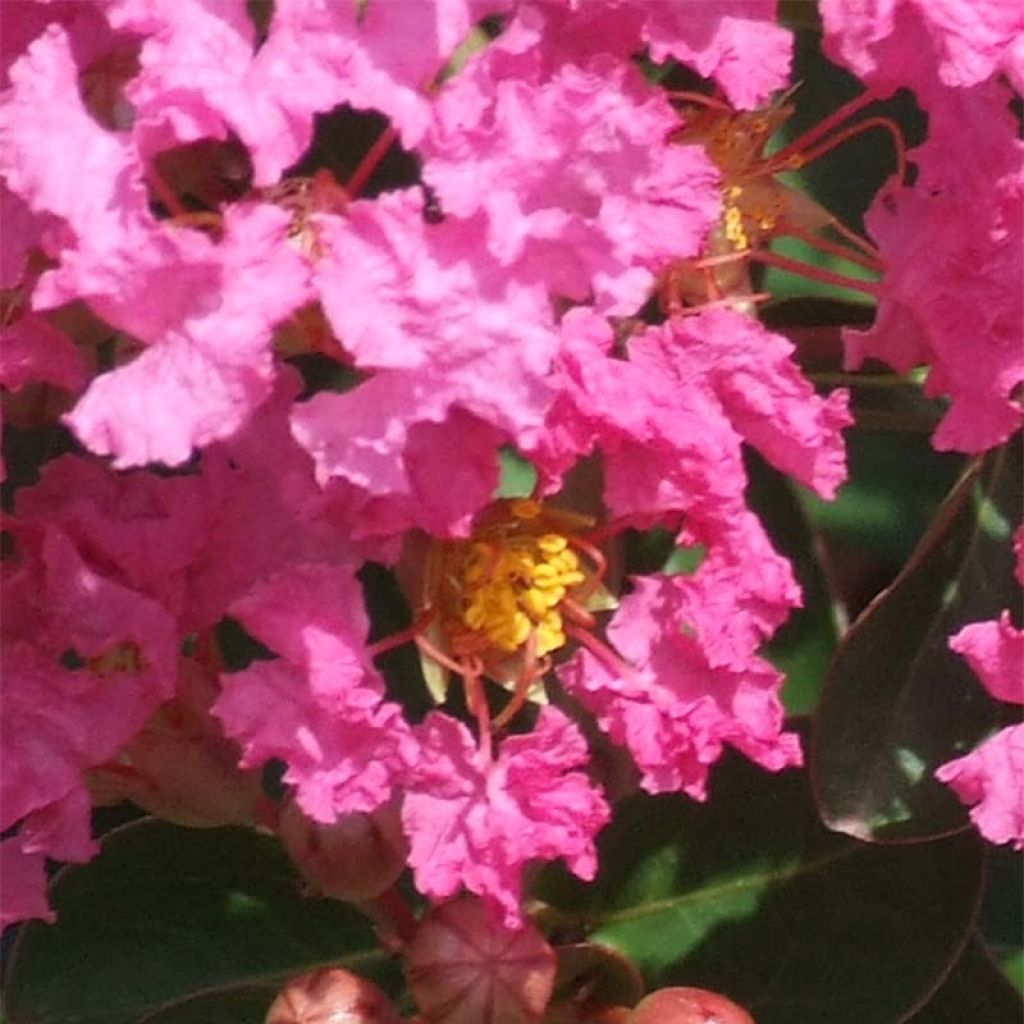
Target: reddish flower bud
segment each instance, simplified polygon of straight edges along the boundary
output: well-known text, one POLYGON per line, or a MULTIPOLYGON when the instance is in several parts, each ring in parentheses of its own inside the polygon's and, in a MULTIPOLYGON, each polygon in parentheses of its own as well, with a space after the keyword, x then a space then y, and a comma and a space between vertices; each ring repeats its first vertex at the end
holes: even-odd
POLYGON ((295 978, 279 993, 268 1013, 264 1024, 400 1024, 401 1019, 385 994, 370 982, 341 968, 322 968, 295 978))
MULTIPOLYGON (((162 707, 115 760, 97 768, 89 776, 90 791, 96 803, 111 803, 127 798, 159 818, 188 827, 201 828, 252 824, 256 819, 256 808, 262 793, 260 771, 241 771, 237 766, 240 755, 237 745, 224 737, 219 724, 211 718, 209 710, 218 692, 215 670, 190 658, 181 658, 178 695, 162 707)), ((88 667, 95 672, 118 672, 122 661, 139 655, 128 648, 118 648, 88 667)))
POLYGON ((743 1009, 724 996, 698 988, 676 987, 662 989, 647 996, 637 1005, 628 1019, 630 1024, 755 1024, 754 1019, 743 1009))
POLYGON ((289 801, 282 811, 278 825, 279 836, 289 856, 300 872, 318 891, 337 899, 363 901, 372 899, 392 886, 404 869, 408 851, 397 806, 393 804, 382 807, 370 814, 355 813, 343 816, 331 825, 323 825, 308 819, 294 801, 289 801))
POLYGON ((407 977, 424 1019, 431 1024, 536 1024, 547 1005, 552 991, 556 968, 555 954, 538 930, 527 920, 519 930, 510 931, 484 903, 474 897, 464 897, 436 908, 423 920, 408 951, 407 977))

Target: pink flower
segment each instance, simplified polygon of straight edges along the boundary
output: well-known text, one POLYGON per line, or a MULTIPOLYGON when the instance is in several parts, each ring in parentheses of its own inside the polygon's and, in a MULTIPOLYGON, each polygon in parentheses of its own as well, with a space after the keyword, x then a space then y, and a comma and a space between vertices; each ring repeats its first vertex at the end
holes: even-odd
POLYGON ((212 6, 199 0, 116 0, 110 7, 110 20, 119 28, 146 36, 141 55, 142 70, 128 91, 149 150, 205 137, 223 139, 233 131, 249 150, 256 186, 274 184, 288 166, 296 162, 313 138, 313 115, 346 104, 359 110, 378 109, 390 118, 407 146, 415 145, 429 124, 431 101, 428 88, 479 17, 507 5, 476 0, 422 0, 354 5, 304 0, 278 0, 265 37, 257 47, 255 30, 243 0, 225 0, 212 6))
POLYGON ((578 59, 596 52, 609 52, 626 59, 648 45, 652 59, 661 63, 673 58, 719 86, 734 107, 750 110, 766 103, 772 93, 788 85, 792 53, 792 34, 776 23, 776 0, 718 0, 713 4, 652 3, 647 0, 621 0, 598 4, 582 0, 550 0, 520 6, 512 30, 521 25, 536 26, 541 10, 546 21, 543 44, 546 59, 578 59))
POLYGON ((587 747, 578 729, 560 711, 546 706, 531 733, 507 737, 494 761, 481 751, 464 725, 440 713, 431 713, 417 730, 421 746, 403 801, 403 821, 411 846, 410 860, 419 890, 436 900, 446 899, 465 887, 502 909, 507 928, 521 925, 520 893, 524 866, 533 859, 565 858, 571 870, 584 879, 592 878, 597 868, 593 837, 609 819, 608 806, 583 772, 573 770, 587 762, 587 747))
POLYGON ((84 298, 101 318, 132 336, 146 349, 133 362, 97 377, 68 418, 79 438, 95 453, 115 455, 115 466, 124 467, 159 461, 177 465, 190 457, 193 448, 233 434, 272 391, 274 372, 270 346, 272 328, 309 299, 307 261, 287 242, 292 215, 268 204, 244 204, 224 211, 221 242, 170 221, 157 223, 149 212, 141 159, 131 137, 103 129, 80 100, 72 43, 65 30, 52 25, 11 68, 12 87, 4 104, 0 129, 7 144, 0 165, 12 190, 33 208, 62 218, 73 235, 60 254, 60 266, 42 276, 33 298, 36 308, 49 308, 84 298), (62 152, 74 151, 78 162, 74 176, 51 151, 57 138, 62 152))
MULTIPOLYGON (((517 275, 542 280, 553 293, 580 301, 593 297, 599 312, 627 314, 642 304, 653 282, 653 273, 673 257, 695 256, 719 213, 718 173, 699 148, 669 144, 668 136, 679 120, 661 92, 647 85, 626 55, 600 50, 590 55, 568 52, 566 62, 548 68, 543 57, 564 56, 547 37, 548 26, 535 9, 526 8, 508 30, 465 70, 445 85, 437 98, 434 126, 423 141, 424 179, 436 190, 444 213, 465 219, 483 210, 487 224, 487 246, 497 261, 517 275)), ((572 20, 564 22, 551 10, 552 28, 571 34, 572 20)))
POLYGON ((1024 724, 1001 730, 967 755, 944 764, 935 773, 939 780, 950 785, 964 803, 972 806, 970 814, 972 820, 984 837, 994 844, 1012 842, 1017 850, 1024 848, 1024 724))
POLYGON ((628 748, 641 773, 642 786, 651 793, 681 791, 698 800, 705 800, 708 768, 718 760, 727 742, 772 772, 803 762, 797 735, 782 732, 783 710, 778 696, 782 675, 755 654, 749 638, 713 622, 713 604, 705 598, 716 574, 700 571, 692 578, 683 576, 634 579, 634 592, 624 598, 608 629, 609 640, 622 660, 619 664, 598 652, 582 649, 558 673, 566 688, 595 715, 600 726, 614 741, 628 748))
POLYGON ((1004 71, 1019 90, 1024 80, 1024 50, 1024 13, 1016 0, 869 0, 826 0, 821 4, 826 44, 836 59, 885 93, 906 83, 921 64, 934 62, 943 85, 954 87, 971 87, 1004 71))
POLYGON ((998 700, 1024 704, 1024 630, 1017 629, 1011 624, 1009 612, 1005 610, 997 621, 973 623, 962 628, 949 642, 950 648, 964 657, 990 694, 998 700))
POLYGON ((675 58, 720 86, 731 104, 738 109, 754 109, 766 103, 773 93, 785 87, 789 81, 793 41, 792 33, 775 23, 777 0, 727 0, 713 4, 675 5, 643 2, 635 4, 645 13, 647 20, 643 36, 649 44, 652 58, 657 61, 675 58))
POLYGON ((746 506, 741 446, 744 437, 759 446, 773 462, 830 495, 845 472, 840 430, 848 421, 843 394, 820 400, 790 362, 788 344, 734 312, 713 311, 647 330, 628 340, 629 359, 610 359, 611 333, 606 323, 581 309, 563 320, 565 348, 559 363, 561 393, 549 417, 549 428, 529 450, 553 489, 565 465, 593 449, 603 453, 606 505, 620 521, 674 526, 680 546, 703 549, 703 560, 692 575, 634 581, 635 592, 625 598, 607 630, 615 654, 592 647, 579 653, 559 671, 564 683, 615 740, 628 746, 652 792, 680 788, 701 799, 708 769, 728 742, 772 770, 800 762, 797 738, 781 732, 780 677, 756 652, 801 599, 789 565, 773 549, 762 527, 746 506))
POLYGON ((160 461, 173 465, 189 459, 193 449, 234 434, 273 391, 274 366, 270 343, 273 327, 304 303, 308 293, 308 272, 301 256, 286 243, 290 215, 269 205, 238 206, 225 213, 224 238, 218 245, 199 235, 192 236, 169 263, 149 266, 144 274, 135 278, 131 294, 117 297, 118 310, 111 309, 98 295, 91 300, 98 310, 114 323, 134 318, 122 304, 140 303, 163 313, 163 328, 144 338, 151 346, 129 364, 96 378, 67 420, 79 437, 93 452, 115 455, 114 466, 124 467, 160 461), (159 288, 160 303, 142 299, 141 288, 159 288))
MULTIPOLYGON (((950 785, 965 804, 972 805, 971 818, 983 836, 993 843, 1002 844, 1013 840, 1016 849, 1024 849, 1024 724, 1001 730, 965 756, 945 763, 935 773, 939 780, 950 785)), ((1013 627, 1008 610, 1004 611, 998 620, 973 623, 962 628, 949 642, 949 647, 965 658, 988 692, 998 700, 1024 705, 1024 630, 1013 627)), ((1024 525, 1015 531, 1016 577, 1024 585, 1024 525)))
POLYGON ((158 706, 173 694, 177 667, 177 646, 173 620, 158 604, 90 570, 65 535, 53 528, 43 530, 11 522, 21 558, 4 578, 4 710, 1 739, 4 771, 0 789, 0 830, 19 826, 18 841, 24 854, 43 854, 56 859, 87 860, 96 850, 90 835, 90 801, 83 782, 84 770, 111 759, 142 727, 158 706))
POLYGON ((416 524, 441 535, 466 530, 472 517, 489 499, 497 482, 496 446, 540 425, 553 394, 546 379, 558 342, 548 297, 542 287, 516 279, 484 254, 481 220, 426 224, 422 215, 422 196, 413 190, 353 204, 345 221, 325 216, 319 232, 325 251, 316 268, 317 282, 330 323, 360 368, 377 370, 370 379, 343 394, 322 392, 296 408, 293 418, 295 437, 313 456, 319 481, 331 485, 359 536, 390 533, 416 524))
POLYGON ((349 565, 300 565, 276 575, 233 606, 230 611, 256 637, 283 656, 272 661, 257 661, 242 671, 222 676, 222 693, 213 710, 227 734, 243 746, 242 768, 254 768, 274 757, 288 764, 284 781, 295 787, 297 802, 313 820, 328 824, 344 813, 369 812, 388 801, 415 754, 415 744, 396 704, 383 700, 383 685, 364 647, 368 625, 358 584, 349 565))
POLYGON ((50 461, 43 468, 38 484, 18 490, 15 507, 21 520, 60 526, 91 566, 117 582, 146 594, 175 615, 182 635, 214 625, 232 604, 257 582, 297 558, 315 557, 338 546, 338 534, 322 520, 323 498, 313 478, 312 461, 291 437, 287 418, 299 386, 293 370, 282 373, 277 392, 233 439, 208 446, 197 464, 198 472, 179 476, 159 476, 143 470, 116 472, 98 459, 69 455, 50 461))
POLYGON ((880 246, 887 269, 880 286, 880 302, 875 324, 866 332, 844 331, 848 367, 855 369, 868 357, 880 358, 903 373, 924 362, 931 367, 925 385, 926 394, 950 396, 951 406, 932 439, 936 449, 978 452, 1005 441, 1022 423, 1022 407, 1015 393, 1024 378, 1024 309, 1019 286, 1024 273, 1024 145, 1017 139, 1014 119, 1007 107, 1009 93, 1000 83, 991 83, 968 90, 959 90, 933 111, 929 141, 911 153, 920 170, 914 186, 886 190, 877 198, 867 217, 868 230, 880 246))

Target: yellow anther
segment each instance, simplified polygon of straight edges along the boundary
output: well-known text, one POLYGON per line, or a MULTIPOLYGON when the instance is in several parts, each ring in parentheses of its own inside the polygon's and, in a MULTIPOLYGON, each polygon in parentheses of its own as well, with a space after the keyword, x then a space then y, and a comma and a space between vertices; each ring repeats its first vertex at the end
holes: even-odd
POLYGON ((563 536, 556 534, 547 534, 540 536, 537 540, 537 546, 543 554, 554 556, 567 550, 568 544, 568 540, 563 536))
POLYGON ((750 243, 743 224, 743 216, 740 210, 734 206, 728 206, 725 213, 724 224, 726 238, 736 250, 744 250, 749 248, 750 243))
POLYGON ((458 637, 464 648, 510 655, 530 643, 538 658, 558 649, 567 642, 560 606, 570 589, 584 583, 587 577, 567 535, 551 530, 550 519, 537 502, 521 499, 505 503, 501 513, 484 525, 474 539, 452 546, 444 567, 451 598, 443 613, 449 635, 458 637))

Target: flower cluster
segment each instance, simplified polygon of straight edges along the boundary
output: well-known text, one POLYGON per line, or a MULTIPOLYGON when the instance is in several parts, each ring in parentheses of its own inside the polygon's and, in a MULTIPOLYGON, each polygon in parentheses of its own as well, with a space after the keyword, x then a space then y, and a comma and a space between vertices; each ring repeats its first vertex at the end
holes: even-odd
MULTIPOLYGON (((775 0, 668 5, 631 0, 419 0, 355 3, 277 0, 264 24, 244 0, 38 0, 6 11, 0 127, 0 203, 12 243, 4 254, 1 380, 15 427, 64 422, 79 445, 15 492, 5 584, 4 921, 44 915, 43 859, 84 860, 93 854, 89 803, 125 797, 186 824, 270 821, 258 772, 277 761, 297 807, 315 823, 398 805, 416 887, 435 901, 469 889, 518 925, 524 872, 532 861, 562 858, 583 879, 596 871, 594 838, 611 813, 589 762, 597 729, 630 753, 643 789, 706 798, 709 770, 728 744, 771 771, 801 763, 799 739, 784 729, 779 673, 758 651, 802 599, 792 571, 747 503, 744 446, 826 499, 845 479, 846 392, 819 395, 796 367, 791 343, 756 320, 750 263, 772 261, 770 238, 835 223, 776 183, 759 110, 788 84, 792 36, 775 23, 775 0), (616 536, 657 526, 693 556, 691 570, 624 579, 613 562, 616 536), (412 625, 375 641, 360 574, 367 561, 388 566, 406 587, 412 625), (674 94, 642 71, 639 52, 708 79, 708 93, 674 94), (498 500, 502 454, 512 452, 532 465, 538 483, 527 498, 498 500), (310 169, 324 123, 339 117, 353 127, 351 148, 310 169), (225 665, 220 638, 230 619, 263 648, 247 665, 225 665), (404 642, 419 650, 423 672, 395 680, 380 658, 404 642), (383 191, 373 172, 387 151, 407 157, 408 178, 383 191), (438 707, 422 716, 413 690, 426 684, 438 707), (368 148, 359 132, 383 123, 368 148)), ((850 342, 851 361, 876 353, 897 366, 930 362, 929 388, 954 400, 936 443, 975 451, 1004 439, 1019 423, 1019 311, 1001 285, 1020 257, 1020 162, 996 68, 1014 68, 1021 48, 953 38, 934 17, 935 54, 910 66, 900 58, 904 27, 864 26, 835 1, 824 6, 832 45, 880 93, 911 72, 936 126, 917 159, 919 181, 887 190, 869 221, 886 265, 877 327, 850 342), (949 220, 981 164, 1000 179, 935 245, 926 223, 949 220), (950 161, 947 124, 957 103, 988 156, 950 161), (980 345, 965 346, 952 308, 988 311, 980 345)), ((933 10, 906 1, 907 19, 933 10)))

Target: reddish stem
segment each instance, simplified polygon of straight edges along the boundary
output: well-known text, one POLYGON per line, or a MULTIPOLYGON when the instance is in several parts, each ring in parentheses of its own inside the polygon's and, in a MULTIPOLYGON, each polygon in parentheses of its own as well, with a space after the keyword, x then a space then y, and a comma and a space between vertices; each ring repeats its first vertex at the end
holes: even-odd
POLYGON ((879 289, 874 284, 819 268, 785 257, 773 252, 760 250, 750 252, 751 259, 806 278, 841 287, 862 292, 877 298, 879 289))
POLYGON ((875 96, 865 92, 842 106, 793 140, 769 158, 772 164, 784 163, 789 157, 800 153, 806 147, 828 133, 835 127, 847 120, 860 110, 875 100, 875 96))
POLYGON ((789 236, 817 249, 876 272, 880 271, 878 261, 844 246, 784 222, 781 233, 784 236, 789 236))
POLYGON ((356 198, 388 150, 398 137, 398 133, 395 127, 389 124, 387 128, 380 134, 363 158, 344 187, 345 191, 350 199, 356 198))

